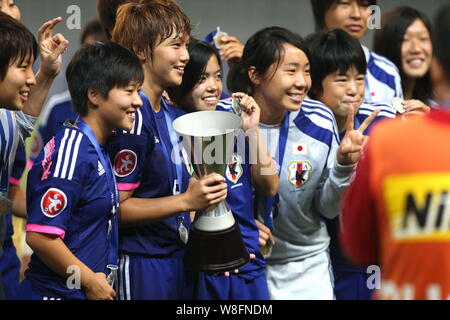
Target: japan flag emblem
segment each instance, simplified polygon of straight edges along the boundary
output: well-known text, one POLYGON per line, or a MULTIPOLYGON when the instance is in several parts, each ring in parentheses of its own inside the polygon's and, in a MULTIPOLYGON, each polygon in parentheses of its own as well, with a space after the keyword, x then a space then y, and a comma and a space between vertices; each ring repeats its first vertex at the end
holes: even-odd
POLYGON ((114 167, 115 175, 118 177, 125 177, 129 175, 135 170, 137 163, 137 154, 130 150, 121 150, 116 156, 114 162, 114 167))
POLYGON ((60 214, 67 206, 67 198, 64 192, 58 189, 54 188, 50 188, 44 195, 41 200, 41 209, 44 215, 50 218, 54 218, 60 214))

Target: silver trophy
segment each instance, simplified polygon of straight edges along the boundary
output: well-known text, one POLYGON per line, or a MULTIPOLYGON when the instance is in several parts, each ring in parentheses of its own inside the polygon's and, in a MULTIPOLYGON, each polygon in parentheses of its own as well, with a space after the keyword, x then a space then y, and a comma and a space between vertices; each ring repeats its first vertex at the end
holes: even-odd
MULTIPOLYGON (((212 206, 201 212, 197 212, 195 220, 191 227, 187 249, 187 267, 193 271, 213 273, 228 271, 241 267, 249 261, 249 254, 244 245, 239 228, 225 200, 212 206)), ((242 125, 241 117, 231 113, 218 111, 202 111, 186 114, 176 119, 173 123, 173 128, 181 138, 184 150, 196 174, 200 178, 212 173, 225 174, 228 163, 232 156, 237 134, 242 125)))

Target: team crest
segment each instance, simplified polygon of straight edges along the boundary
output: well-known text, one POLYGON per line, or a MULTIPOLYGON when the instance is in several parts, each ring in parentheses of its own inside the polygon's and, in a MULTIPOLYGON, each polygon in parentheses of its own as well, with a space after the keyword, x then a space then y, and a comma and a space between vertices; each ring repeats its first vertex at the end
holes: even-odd
POLYGON ((226 176, 228 180, 236 184, 238 180, 239 180, 243 173, 242 164, 242 157, 235 153, 232 157, 231 161, 228 163, 226 171, 226 176))
POLYGON ((312 168, 311 164, 308 162, 291 162, 288 167, 289 175, 288 173, 289 181, 292 185, 293 185, 298 188, 302 186, 310 179, 312 168))
POLYGON ((41 200, 41 209, 44 215, 50 218, 54 218, 60 214, 66 207, 67 203, 67 198, 64 192, 58 189, 54 188, 50 188, 44 195, 41 200))
POLYGON ((121 150, 116 156, 114 162, 114 167, 115 175, 119 177, 125 177, 129 175, 135 170, 137 163, 137 154, 130 150, 121 150))

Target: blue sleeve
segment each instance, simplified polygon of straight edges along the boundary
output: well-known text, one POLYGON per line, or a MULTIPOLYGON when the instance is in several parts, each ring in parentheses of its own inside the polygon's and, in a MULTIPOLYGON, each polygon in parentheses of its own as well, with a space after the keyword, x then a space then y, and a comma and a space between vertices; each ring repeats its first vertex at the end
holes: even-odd
POLYGON ((138 124, 143 122, 142 113, 137 112, 135 122, 138 125, 130 132, 117 131, 108 141, 107 148, 114 169, 119 191, 126 191, 134 190, 138 188, 142 179, 143 173, 148 155, 153 149, 155 136, 149 126, 145 124, 139 126, 138 124))
POLYGON ((35 162, 28 175, 27 188, 27 207, 28 215, 27 231, 37 232, 56 235, 64 239, 65 234, 68 229, 72 214, 80 199, 85 179, 90 175, 92 169, 88 161, 88 156, 89 143, 82 133, 77 130, 66 128, 61 134, 51 139, 47 144, 42 152, 45 154, 40 161, 35 162))

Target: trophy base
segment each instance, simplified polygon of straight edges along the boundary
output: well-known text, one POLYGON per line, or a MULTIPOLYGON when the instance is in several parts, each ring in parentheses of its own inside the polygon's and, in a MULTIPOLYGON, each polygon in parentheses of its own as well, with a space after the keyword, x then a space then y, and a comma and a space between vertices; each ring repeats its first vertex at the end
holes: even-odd
POLYGON ((242 267, 250 260, 248 252, 244 245, 238 225, 236 223, 230 228, 222 231, 210 232, 200 231, 193 226, 189 235, 189 241, 187 245, 187 252, 186 256, 187 268, 192 271, 210 273, 219 273, 233 270, 242 267))

